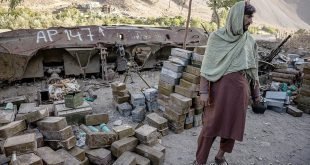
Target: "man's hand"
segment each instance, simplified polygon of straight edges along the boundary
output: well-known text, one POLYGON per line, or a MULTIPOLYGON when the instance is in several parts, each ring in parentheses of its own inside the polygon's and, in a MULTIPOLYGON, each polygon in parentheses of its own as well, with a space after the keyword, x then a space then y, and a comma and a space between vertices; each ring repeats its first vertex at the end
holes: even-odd
POLYGON ((207 107, 208 98, 208 94, 200 94, 200 104, 205 107, 206 105, 207 107))
POLYGON ((260 103, 261 101, 260 97, 256 97, 255 99, 254 97, 253 103, 254 101, 254 105, 256 105, 260 103))

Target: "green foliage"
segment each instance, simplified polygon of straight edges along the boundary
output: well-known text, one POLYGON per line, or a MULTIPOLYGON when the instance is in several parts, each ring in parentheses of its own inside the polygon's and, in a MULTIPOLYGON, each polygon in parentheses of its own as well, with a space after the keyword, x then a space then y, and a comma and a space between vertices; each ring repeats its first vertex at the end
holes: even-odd
POLYGON ((216 22, 217 26, 217 28, 219 28, 224 25, 223 24, 221 20, 222 20, 219 15, 218 11, 222 9, 228 10, 231 7, 237 2, 240 1, 244 1, 242 0, 207 0, 207 2, 208 6, 212 8, 213 12, 212 17, 212 21, 216 22))
POLYGON ((225 8, 227 10, 235 4, 237 2, 242 1, 244 0, 207 0, 207 3, 209 7, 213 8, 222 9, 220 8, 225 8))
MULTIPOLYGON (((186 19, 182 16, 170 17, 160 17, 136 18, 114 15, 107 15, 101 14, 97 12, 88 12, 84 13, 80 11, 73 7, 68 8, 62 11, 57 14, 53 14, 42 12, 36 12, 31 10, 27 8, 17 8, 14 10, 9 12, 3 8, 0 7, 0 28, 5 29, 14 29, 41 28, 58 27, 60 26, 65 27, 93 25, 107 25, 122 24, 139 25, 162 26, 166 27, 173 26, 185 26, 186 19)), ((190 21, 190 27, 203 28, 203 27, 209 32, 214 32, 217 28, 216 23, 203 20, 199 18, 192 18, 190 21)), ((266 31, 272 34, 277 33, 277 29, 269 27, 253 27, 251 26, 249 30, 252 33, 257 33, 260 31, 266 31)), ((229 10, 223 9, 219 12, 220 19, 225 20, 229 10)), ((221 26, 224 26, 225 22, 221 21, 221 26)), ((303 31, 301 29, 300 33, 303 31)))
MULTIPOLYGON (((66 27, 76 26, 93 25, 103 25, 124 24, 139 25, 162 26, 166 27, 171 26, 185 26, 186 19, 181 16, 171 17, 161 17, 135 18, 113 15, 105 15, 99 14, 95 12, 89 12, 83 13, 73 7, 68 8, 62 11, 57 14, 53 14, 41 12, 36 12, 31 10, 27 8, 18 8, 10 12, 0 7, 0 28, 6 29, 10 29, 43 28, 55 27, 59 26, 66 27)), ((190 22, 190 27, 195 27, 202 28, 202 24, 209 32, 216 30, 216 25, 213 23, 207 22, 197 18, 193 18, 190 22)))
POLYGON ((264 26, 260 29, 268 33, 273 34, 277 34, 278 33, 278 29, 271 27, 264 26))
POLYGON ((300 29, 294 33, 299 35, 300 34, 308 34, 306 33, 310 34, 308 33, 310 32, 305 29, 300 29))

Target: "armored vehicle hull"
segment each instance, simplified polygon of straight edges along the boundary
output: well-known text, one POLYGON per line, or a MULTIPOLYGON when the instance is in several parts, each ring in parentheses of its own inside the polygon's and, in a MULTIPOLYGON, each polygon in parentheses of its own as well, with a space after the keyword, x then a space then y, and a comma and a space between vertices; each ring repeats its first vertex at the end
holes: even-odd
MULTIPOLYGON (((64 75, 99 74, 104 70, 103 65, 113 64, 117 71, 122 71, 126 70, 127 61, 123 59, 132 57, 141 68, 152 68, 157 61, 161 59, 167 59, 170 53, 171 48, 182 46, 185 34, 185 28, 180 27, 158 28, 143 27, 123 26, 78 26, 80 27, 64 28, 60 27, 45 29, 29 29, 17 30, 0 33, 0 81, 8 80, 9 81, 20 80, 26 78, 38 78, 46 76, 47 72, 59 71, 64 75)), ((206 45, 207 38, 202 29, 189 29, 188 36, 186 42, 187 47, 192 47, 206 45)))

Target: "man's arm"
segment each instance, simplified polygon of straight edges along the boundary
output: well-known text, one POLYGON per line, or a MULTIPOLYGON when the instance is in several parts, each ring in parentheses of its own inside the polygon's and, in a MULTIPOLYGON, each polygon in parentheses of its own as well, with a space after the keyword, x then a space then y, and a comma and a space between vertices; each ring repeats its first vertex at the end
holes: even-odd
POLYGON ((258 71, 259 67, 258 69, 259 64, 258 57, 258 47, 257 43, 255 43, 254 48, 254 53, 256 65, 256 70, 255 75, 256 79, 254 80, 253 85, 251 89, 251 94, 253 102, 257 104, 258 103, 260 102, 260 87, 259 78, 258 71))
POLYGON ((200 81, 200 92, 199 90, 200 96, 200 101, 201 105, 206 106, 208 101, 209 87, 209 82, 205 77, 201 76, 200 81))

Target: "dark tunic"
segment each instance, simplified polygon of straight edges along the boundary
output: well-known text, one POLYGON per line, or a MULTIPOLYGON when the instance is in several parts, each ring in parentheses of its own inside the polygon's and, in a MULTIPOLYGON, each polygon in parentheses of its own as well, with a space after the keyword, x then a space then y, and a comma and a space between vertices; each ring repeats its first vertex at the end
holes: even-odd
MULTIPOLYGON (((249 94, 250 94, 248 82, 244 75, 240 72, 234 72, 236 73, 231 73, 224 76, 219 80, 210 84, 210 89, 209 93, 210 105, 206 106, 205 108, 203 117, 204 123, 201 133, 202 136, 207 137, 215 137, 217 136, 228 139, 232 139, 242 141, 244 132, 246 115, 246 111, 249 103, 249 94)), ((202 78, 201 83, 201 88, 208 88, 208 81, 204 78, 202 78)))

